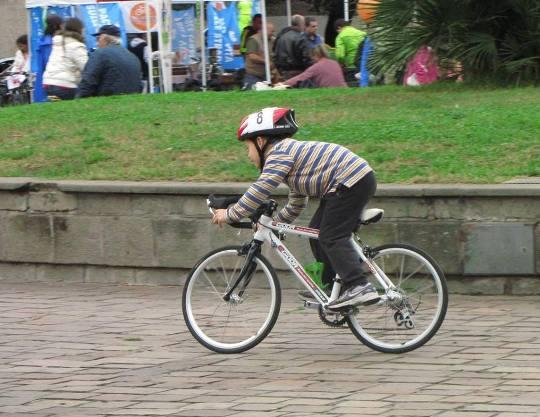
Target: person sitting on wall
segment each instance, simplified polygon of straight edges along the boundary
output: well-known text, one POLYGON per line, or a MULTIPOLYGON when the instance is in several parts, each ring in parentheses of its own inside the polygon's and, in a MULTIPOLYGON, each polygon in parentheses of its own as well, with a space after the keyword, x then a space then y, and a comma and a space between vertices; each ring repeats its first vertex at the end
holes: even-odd
POLYGON ((245 59, 247 52, 247 43, 249 38, 257 33, 261 30, 262 26, 262 14, 256 14, 252 17, 252 21, 251 25, 247 26, 242 30, 240 42, 240 51, 245 59))
POLYGON ((57 32, 53 39, 53 48, 45 71, 43 77, 43 85, 48 96, 57 98, 63 100, 70 100, 75 98, 77 91, 77 87, 81 79, 81 74, 88 60, 88 54, 83 35, 83 22, 77 18, 68 18, 65 23, 63 30, 57 32))
POLYGON ((98 49, 91 54, 84 70, 79 88, 79 96, 84 97, 139 93, 141 92, 141 66, 137 57, 126 49, 121 45, 120 30, 117 26, 111 25, 103 25, 95 35, 97 37, 98 49))
POLYGON ((325 47, 322 45, 317 45, 313 50, 313 56, 315 63, 302 73, 284 82, 284 84, 292 87, 296 86, 301 87, 305 86, 320 87, 347 87, 340 65, 335 61, 328 58, 328 54, 325 47))
POLYGON ((30 64, 29 59, 28 38, 29 37, 25 34, 18 37, 15 42, 17 49, 14 61, 11 67, 4 72, 21 73, 28 73, 30 64))
MULTIPOLYGON (((258 82, 266 81, 265 57, 264 50, 263 33, 262 30, 248 39, 246 49, 246 55, 245 72, 243 90, 249 90, 258 82)), ((268 49, 272 50, 274 28, 273 23, 267 23, 268 49)), ((272 81, 278 81, 279 75, 270 57, 270 66, 272 81)))
POLYGON ((148 45, 145 34, 136 34, 130 39, 128 46, 128 50, 136 56, 140 62, 141 68, 142 79, 144 84, 144 90, 147 91, 147 87, 149 79, 149 69, 148 65, 149 59, 150 54, 148 45))

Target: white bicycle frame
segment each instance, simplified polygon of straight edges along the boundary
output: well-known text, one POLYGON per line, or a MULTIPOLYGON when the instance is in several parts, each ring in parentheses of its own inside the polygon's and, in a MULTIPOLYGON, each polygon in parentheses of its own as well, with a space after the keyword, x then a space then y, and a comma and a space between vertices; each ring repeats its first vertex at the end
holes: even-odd
MULTIPOLYGON (((254 234, 254 238, 262 242, 267 242, 280 257, 294 274, 313 295, 320 305, 325 306, 330 302, 334 300, 340 295, 341 285, 341 280, 335 280, 332 289, 330 297, 328 297, 312 279, 302 266, 284 244, 272 231, 277 231, 280 235, 287 234, 315 239, 319 239, 319 230, 303 226, 288 224, 275 221, 266 215, 262 215, 259 220, 257 230, 254 234)), ((388 299, 392 300, 400 295, 395 290, 395 286, 379 267, 365 255, 363 249, 351 235, 351 242, 359 256, 363 260, 370 270, 373 275, 384 289, 386 295, 382 295, 379 303, 383 303, 388 299)))

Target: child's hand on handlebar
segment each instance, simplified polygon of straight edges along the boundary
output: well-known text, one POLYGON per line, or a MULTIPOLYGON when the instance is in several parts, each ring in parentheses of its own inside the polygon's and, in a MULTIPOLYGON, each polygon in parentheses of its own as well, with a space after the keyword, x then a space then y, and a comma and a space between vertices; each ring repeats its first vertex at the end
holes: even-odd
POLYGON ((214 224, 218 224, 220 226, 227 223, 227 210, 225 209, 215 209, 214 212, 212 219, 212 223, 214 224))

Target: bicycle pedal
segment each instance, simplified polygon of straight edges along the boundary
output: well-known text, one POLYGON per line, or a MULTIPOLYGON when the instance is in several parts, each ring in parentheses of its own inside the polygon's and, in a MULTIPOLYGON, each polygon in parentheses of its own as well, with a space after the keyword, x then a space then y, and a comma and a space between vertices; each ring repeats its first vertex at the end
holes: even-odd
POLYGON ((342 315, 347 315, 354 314, 355 312, 355 308, 359 307, 357 306, 346 306, 334 308, 332 308, 327 305, 325 307, 328 313, 339 313, 342 315))

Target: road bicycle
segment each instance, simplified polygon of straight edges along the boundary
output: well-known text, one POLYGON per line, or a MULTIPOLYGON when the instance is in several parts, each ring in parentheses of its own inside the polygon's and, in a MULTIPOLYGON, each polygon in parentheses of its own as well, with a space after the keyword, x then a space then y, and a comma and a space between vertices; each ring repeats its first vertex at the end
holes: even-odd
MULTIPOLYGON (((232 227, 253 229, 253 237, 249 242, 239 246, 226 246, 209 252, 193 267, 184 285, 182 302, 183 316, 189 330, 196 340, 208 349, 220 353, 237 353, 247 351, 261 342, 270 332, 278 318, 281 302, 281 289, 275 268, 260 251, 265 243, 282 259, 287 267, 314 297, 315 301, 304 301, 304 307, 317 309, 322 322, 333 327, 348 325, 353 334, 365 345, 377 351, 387 353, 404 353, 422 346, 434 336, 443 322, 448 307, 448 291, 444 273, 435 261, 424 251, 407 244, 388 244, 372 248, 359 239, 358 229, 381 220, 385 211, 376 208, 364 209, 358 222, 358 228, 350 238, 363 263, 361 267, 369 271, 370 282, 375 286, 381 298, 376 304, 353 306, 338 310, 329 309, 327 304, 339 296, 342 284, 339 276, 335 276, 330 295, 320 288, 284 244, 285 234, 318 239, 319 230, 308 227, 277 222, 272 217, 278 206, 274 200, 269 200, 259 207, 249 222, 233 223, 232 227)), ((225 208, 238 201, 239 197, 218 197, 211 195, 206 202, 210 210, 225 208)))

